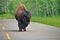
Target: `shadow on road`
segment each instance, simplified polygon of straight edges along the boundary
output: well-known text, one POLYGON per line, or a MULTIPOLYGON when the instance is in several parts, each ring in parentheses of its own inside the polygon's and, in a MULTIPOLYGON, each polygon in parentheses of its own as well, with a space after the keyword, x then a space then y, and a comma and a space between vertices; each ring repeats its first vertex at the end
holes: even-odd
MULTIPOLYGON (((5 32, 21 32, 21 31, 17 30, 5 30, 5 32)), ((32 32, 29 30, 25 31, 22 31, 23 32, 32 32)))
POLYGON ((5 30, 5 32, 21 32, 18 30, 5 30))

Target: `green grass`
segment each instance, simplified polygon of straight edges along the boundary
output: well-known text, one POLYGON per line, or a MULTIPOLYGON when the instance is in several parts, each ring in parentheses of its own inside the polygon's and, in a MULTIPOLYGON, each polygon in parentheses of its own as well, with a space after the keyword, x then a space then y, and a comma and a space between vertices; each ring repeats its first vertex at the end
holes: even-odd
MULTIPOLYGON (((44 18, 46 17, 40 17, 32 16, 31 20, 32 22, 36 22, 46 24, 51 25, 57 27, 59 27, 60 29, 60 14, 59 16, 49 17, 44 18)), ((6 14, 2 14, 0 15, 0 19, 14 19, 14 15, 8 13, 6 14)))
POLYGON ((31 20, 32 22, 36 22, 46 24, 51 25, 57 27, 59 27, 60 29, 60 16, 57 16, 53 17, 45 17, 47 18, 41 17, 32 17, 31 20))
POLYGON ((14 15, 8 13, 6 14, 0 14, 0 19, 13 19, 14 17, 14 15))

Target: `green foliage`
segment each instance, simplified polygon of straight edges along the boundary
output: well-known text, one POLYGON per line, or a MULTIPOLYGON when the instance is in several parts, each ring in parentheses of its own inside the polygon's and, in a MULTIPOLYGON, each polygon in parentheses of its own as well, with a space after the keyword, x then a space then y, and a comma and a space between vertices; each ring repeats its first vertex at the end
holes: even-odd
POLYGON ((0 8, 0 11, 7 12, 13 14, 14 14, 18 6, 22 3, 26 5, 27 9, 31 11, 33 16, 45 16, 43 17, 50 16, 54 16, 58 15, 58 10, 60 10, 59 7, 60 9, 59 5, 60 7, 59 3, 60 5, 60 0, 1 0, 0 5, 1 3, 0 8), (3 6, 2 8, 1 6, 2 4, 3 6))
POLYGON ((37 17, 35 16, 31 18, 32 23, 33 22, 36 22, 45 24, 53 26, 58 27, 60 28, 60 14, 59 16, 49 17, 43 18, 45 17, 37 17))
POLYGON ((7 4, 8 0, 0 0, 0 14, 3 13, 5 13, 7 8, 7 4))
POLYGON ((5 13, 7 14, 0 14, 0 19, 13 19, 14 17, 15 16, 9 13, 5 13))
POLYGON ((60 0, 56 0, 58 1, 58 11, 60 14, 60 0))

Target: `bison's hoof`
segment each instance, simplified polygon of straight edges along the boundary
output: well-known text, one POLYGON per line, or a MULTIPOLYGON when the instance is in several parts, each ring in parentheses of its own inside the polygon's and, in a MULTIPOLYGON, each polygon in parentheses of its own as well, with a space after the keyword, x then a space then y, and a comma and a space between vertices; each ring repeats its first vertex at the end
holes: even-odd
POLYGON ((26 31, 26 29, 23 30, 26 31))
POLYGON ((18 30, 21 31, 23 30, 18 30))

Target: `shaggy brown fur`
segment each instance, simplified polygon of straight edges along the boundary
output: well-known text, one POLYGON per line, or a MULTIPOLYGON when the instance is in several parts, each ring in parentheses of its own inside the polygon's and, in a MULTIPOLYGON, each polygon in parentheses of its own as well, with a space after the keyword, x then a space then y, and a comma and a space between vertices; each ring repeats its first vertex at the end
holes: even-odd
POLYGON ((20 4, 15 13, 15 17, 17 21, 20 21, 21 17, 20 14, 24 11, 26 11, 26 9, 25 5, 21 4, 21 6, 20 4))

